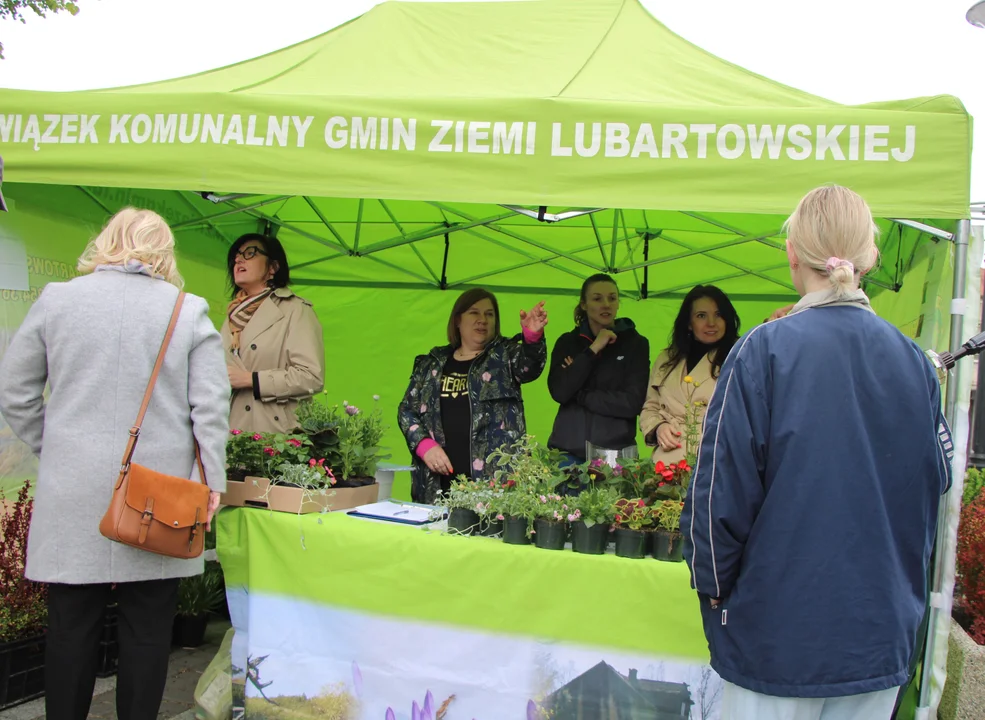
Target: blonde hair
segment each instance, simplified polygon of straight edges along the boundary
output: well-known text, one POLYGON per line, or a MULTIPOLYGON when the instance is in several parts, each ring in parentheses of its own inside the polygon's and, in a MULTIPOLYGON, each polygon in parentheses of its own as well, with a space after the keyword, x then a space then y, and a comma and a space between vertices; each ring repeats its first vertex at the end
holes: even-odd
POLYGON ((878 231, 869 208, 864 199, 856 193, 842 186, 832 185, 814 189, 802 198, 795 211, 784 224, 784 230, 799 260, 818 273, 828 277, 836 293, 842 296, 857 288, 860 277, 875 265, 878 255, 875 239, 878 231))
POLYGON ((98 236, 91 240, 78 260, 77 268, 80 273, 92 273, 99 265, 125 265, 133 260, 149 267, 152 274, 161 276, 168 282, 181 289, 185 283, 178 271, 174 251, 175 241, 172 231, 164 219, 153 211, 127 207, 115 214, 106 224, 98 236))

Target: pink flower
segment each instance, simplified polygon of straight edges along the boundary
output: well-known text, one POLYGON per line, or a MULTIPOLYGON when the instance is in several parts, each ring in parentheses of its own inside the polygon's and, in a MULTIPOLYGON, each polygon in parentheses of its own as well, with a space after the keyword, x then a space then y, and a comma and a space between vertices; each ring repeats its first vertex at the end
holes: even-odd
POLYGON ((415 424, 411 426, 410 425, 409 431, 411 432, 415 432, 420 427, 419 424, 415 424))
POLYGON ((427 406, 426 404, 422 404, 420 407, 420 413, 422 413, 422 414, 427 412, 427 406))
POLYGON ((555 519, 560 520, 564 519, 561 516, 558 511, 554 511, 553 515, 555 519))
POLYGON ((475 459, 472 465, 473 469, 477 471, 482 471, 484 467, 484 461, 481 459, 475 459))
POLYGON ((259 441, 262 439, 262 435, 259 433, 255 433, 251 438, 255 441, 259 441))
POLYGON ((492 378, 491 374, 488 372, 486 372, 481 376, 484 382, 490 382, 492 378))
POLYGON ((434 370, 431 371, 432 377, 436 377, 437 375, 437 370, 432 369, 434 370))
POLYGON ((547 497, 543 495, 542 494, 539 498, 541 503, 547 504, 547 497))
POLYGON ((229 432, 234 436, 242 434, 242 431, 237 429, 234 429, 229 432))
POLYGON ((348 405, 350 406, 346 406, 345 410, 348 415, 353 416, 358 415, 360 411, 357 407, 353 405, 348 405))
POLYGON ((312 458, 309 461, 309 466, 314 467, 317 465, 316 459, 312 458))
POLYGON ((287 444, 291 445, 297 448, 301 447, 302 443, 298 440, 293 438, 287 440, 287 444))
POLYGON ((498 514, 496 519, 500 521, 502 521, 505 519, 503 514, 501 513, 499 514, 498 514))
POLYGON ((576 512, 577 513, 569 514, 567 518, 569 522, 573 522, 579 519, 580 515, 576 512))
POLYGON ((485 511, 485 505, 480 502, 476 504, 476 511, 481 512, 485 511))

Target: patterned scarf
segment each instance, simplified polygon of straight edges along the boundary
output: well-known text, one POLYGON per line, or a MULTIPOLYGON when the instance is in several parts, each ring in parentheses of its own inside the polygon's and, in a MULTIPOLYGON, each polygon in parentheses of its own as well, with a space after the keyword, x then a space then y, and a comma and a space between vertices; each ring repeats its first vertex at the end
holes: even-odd
POLYGON ((228 316, 231 339, 231 351, 235 354, 239 353, 240 334, 265 299, 273 292, 273 288, 269 288, 252 297, 248 297, 245 291, 241 290, 237 293, 228 307, 228 316))

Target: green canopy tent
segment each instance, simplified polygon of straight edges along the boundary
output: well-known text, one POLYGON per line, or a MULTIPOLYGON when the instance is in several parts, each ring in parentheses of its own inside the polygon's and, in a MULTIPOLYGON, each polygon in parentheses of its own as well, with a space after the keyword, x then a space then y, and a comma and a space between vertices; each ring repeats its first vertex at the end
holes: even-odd
MULTIPOLYGON (((615 273, 624 296, 623 309, 650 338, 653 355, 662 347, 682 294, 697 283, 716 283, 734 299, 747 327, 796 298, 786 265, 781 224, 806 190, 833 181, 860 191, 880 220, 882 263, 865 280, 878 310, 926 347, 945 347, 960 334, 960 307, 949 305, 953 290, 963 299, 968 233, 971 120, 958 99, 944 96, 847 107, 776 83, 712 56, 667 30, 635 0, 538 0, 488 3, 382 3, 364 16, 307 41, 256 59, 185 78, 124 88, 65 93, 0 90, 0 148, 15 212, 0 220, 0 230, 26 244, 32 289, 3 291, 7 329, 13 329, 41 284, 68 274, 86 236, 126 203, 152 207, 173 223, 189 289, 210 299, 217 322, 226 300, 222 265, 229 243, 243 232, 265 229, 285 242, 298 291, 313 301, 325 328, 330 395, 363 403, 377 393, 390 421, 415 355, 440 342, 447 312, 457 291, 479 284, 501 293, 505 329, 515 330, 515 312, 547 297, 553 337, 567 329, 580 282, 595 272, 615 273)), ((530 427, 545 440, 555 408, 541 381, 526 392, 530 427)), ((406 457, 398 433, 387 436, 398 460, 406 457)), ((952 411, 959 399, 955 382, 947 393, 952 411)))

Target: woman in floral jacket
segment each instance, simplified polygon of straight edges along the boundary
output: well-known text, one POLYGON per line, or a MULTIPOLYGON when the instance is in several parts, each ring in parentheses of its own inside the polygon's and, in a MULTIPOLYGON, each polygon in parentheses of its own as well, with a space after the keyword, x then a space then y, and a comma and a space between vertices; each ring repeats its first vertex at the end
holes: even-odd
POLYGON ((432 503, 440 491, 448 491, 453 477, 460 475, 476 478, 483 476, 486 458, 493 450, 519 439, 526 433, 521 385, 536 380, 545 369, 547 353, 544 331, 547 315, 542 301, 528 312, 520 311, 522 334, 506 340, 501 334, 498 303, 492 293, 478 287, 462 294, 453 307, 448 325, 448 346, 433 348, 429 354, 417 357, 408 388, 398 410, 398 422, 414 458, 412 498, 415 502, 432 503))

